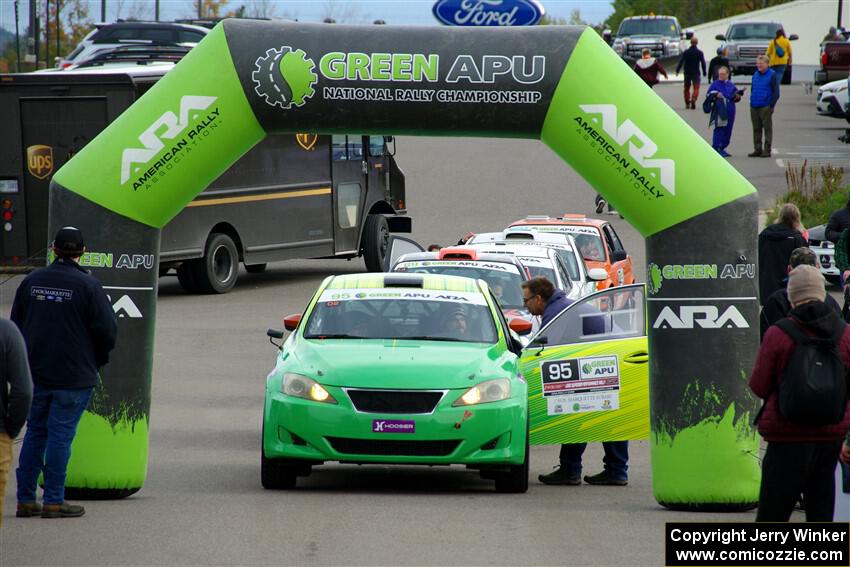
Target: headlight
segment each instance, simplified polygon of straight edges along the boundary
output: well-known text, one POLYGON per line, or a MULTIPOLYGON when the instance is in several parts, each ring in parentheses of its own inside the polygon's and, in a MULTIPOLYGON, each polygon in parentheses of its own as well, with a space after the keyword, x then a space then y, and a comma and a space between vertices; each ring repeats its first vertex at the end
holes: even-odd
POLYGON ((735 46, 727 46, 728 53, 727 51, 727 53, 728 57, 732 57, 737 56, 737 47, 735 46))
POLYGON ((322 385, 308 377, 298 374, 290 373, 286 373, 283 377, 281 388, 282 393, 291 396, 310 400, 320 402, 336 404, 337 402, 333 397, 322 385))
POLYGON ((495 379, 483 382, 469 389, 451 405, 455 406, 453 407, 474 405, 504 400, 509 398, 511 393, 510 382, 508 379, 495 379))

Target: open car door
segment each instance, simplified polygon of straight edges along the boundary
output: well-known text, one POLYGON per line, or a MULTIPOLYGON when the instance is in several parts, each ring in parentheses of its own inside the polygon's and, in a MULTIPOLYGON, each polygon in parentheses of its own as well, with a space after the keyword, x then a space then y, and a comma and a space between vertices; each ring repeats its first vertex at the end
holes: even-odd
POLYGON ((531 445, 645 439, 649 437, 649 398, 645 292, 643 283, 607 289, 577 300, 537 333, 521 355, 521 371, 528 383, 531 445))
POLYGON ((384 260, 384 271, 389 272, 401 256, 411 253, 422 252, 426 250, 420 245, 411 239, 392 234, 388 238, 387 249, 384 260))

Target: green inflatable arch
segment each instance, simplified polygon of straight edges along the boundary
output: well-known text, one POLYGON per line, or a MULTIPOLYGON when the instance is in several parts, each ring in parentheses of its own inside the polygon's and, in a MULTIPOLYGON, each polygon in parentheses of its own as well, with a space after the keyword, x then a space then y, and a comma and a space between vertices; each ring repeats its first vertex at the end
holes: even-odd
MULTIPOLYGON (((182 62, 60 170, 51 184, 50 231, 70 223, 83 229, 91 251, 158 255, 160 228, 268 132, 301 132, 512 137, 541 139, 614 205, 646 239, 650 278, 648 310, 650 348, 651 438, 654 497, 670 508, 731 509, 752 507, 758 500, 758 437, 751 424, 756 405, 745 384, 757 344, 757 299, 754 270, 757 202, 754 188, 715 152, 629 69, 590 28, 549 26, 519 29, 459 29, 436 27, 346 26, 228 20, 217 26, 182 62)), ((71 496, 118 497, 138 491, 146 476, 151 374, 158 267, 132 270, 101 268, 94 270, 113 298, 128 296, 143 316, 120 319, 119 345, 80 427, 66 481, 71 496)))

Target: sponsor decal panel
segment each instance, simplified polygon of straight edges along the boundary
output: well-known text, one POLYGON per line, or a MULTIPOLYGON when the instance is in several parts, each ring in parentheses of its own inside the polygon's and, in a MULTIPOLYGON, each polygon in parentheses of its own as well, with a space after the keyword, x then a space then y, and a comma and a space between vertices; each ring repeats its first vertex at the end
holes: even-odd
MULTIPOLYGON (((304 50, 287 45, 268 49, 256 59, 251 77, 256 95, 267 104, 283 110, 297 109, 308 104, 311 100, 426 103, 461 104, 537 104, 542 98, 542 93, 529 87, 541 82, 545 77, 546 57, 542 55, 515 55, 511 56, 492 54, 477 56, 461 54, 449 59, 441 58, 439 54, 406 52, 394 53, 328 52, 313 60, 304 50), (435 83, 463 86, 492 86, 488 88, 430 88, 435 83), (317 85, 321 77, 324 83, 321 88, 317 85)), ((482 0, 481 5, 495 0, 482 0)))
POLYGON ((542 361, 540 367, 543 395, 547 402, 547 412, 549 416, 564 414, 584 413, 594 411, 605 411, 619 409, 620 374, 617 355, 589 357, 562 360, 542 361))
POLYGON ((656 295, 662 288, 665 281, 675 280, 742 279, 754 279, 756 271, 755 264, 748 263, 728 264, 680 264, 658 265, 654 263, 650 263, 647 268, 648 280, 648 290, 651 295, 656 295))
POLYGON ((372 421, 372 433, 415 433, 415 421, 411 420, 379 420, 377 419, 372 421))
POLYGON ((482 294, 457 291, 440 291, 432 290, 406 291, 391 289, 361 289, 339 290, 331 289, 323 292, 318 302, 332 302, 366 300, 404 300, 435 301, 457 303, 468 305, 487 305, 486 300, 482 294))
POLYGON ((673 306, 665 305, 660 312, 653 325, 653 329, 673 329, 677 330, 688 329, 745 329, 751 327, 736 305, 730 305, 724 308, 713 305, 687 305, 673 306))
POLYGON ((437 0, 432 9, 435 18, 443 24, 453 26, 520 26, 537 25, 545 12, 543 6, 536 0, 437 0))

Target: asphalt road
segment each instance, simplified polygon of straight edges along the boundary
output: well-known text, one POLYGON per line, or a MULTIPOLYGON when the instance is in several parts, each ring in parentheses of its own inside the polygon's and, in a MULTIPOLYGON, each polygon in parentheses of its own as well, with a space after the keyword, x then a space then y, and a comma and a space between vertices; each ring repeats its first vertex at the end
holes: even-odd
MULTIPOLYGON (((156 339, 149 474, 145 488, 128 500, 87 503, 87 515, 79 520, 50 521, 13 518, 15 482, 10 478, 0 539, 0 565, 158 565, 483 564, 662 565, 663 529, 665 521, 750 521, 753 513, 725 514, 672 513, 657 505, 652 496, 647 442, 632 443, 629 487, 547 487, 535 480, 557 463, 557 447, 534 447, 531 455, 532 484, 525 495, 495 495, 491 483, 462 468, 402 468, 326 465, 289 492, 264 492, 259 483, 259 433, 264 381, 276 351, 264 337, 267 327, 280 327, 283 315, 300 311, 324 275, 362 271, 362 261, 296 261, 273 264, 264 275, 243 274, 236 289, 226 296, 186 296, 172 277, 161 280, 156 339)), ((522 215, 591 211, 594 191, 539 142, 511 140, 399 138, 397 160, 407 174, 409 211, 414 220, 414 238, 424 243, 449 244, 468 231, 496 230, 522 215)), ((808 156, 848 164, 848 147, 835 142, 845 123, 814 115, 814 97, 797 85, 786 87, 776 117, 775 159, 749 159, 750 131, 745 107, 733 138, 730 162, 759 188, 764 209, 785 189, 783 160, 800 160, 808 156)), ((645 262, 642 238, 620 218, 610 216, 631 253, 639 279, 643 279, 645 262)), ((585 457, 585 472, 592 474, 601 469, 601 446, 592 444, 585 457)), ((657 92, 677 108, 682 109, 680 84, 664 84, 657 92)), ((708 137, 707 118, 700 110, 679 111, 699 131, 708 137)), ((7 314, 17 279, 0 286, 1 306, 7 314)))

